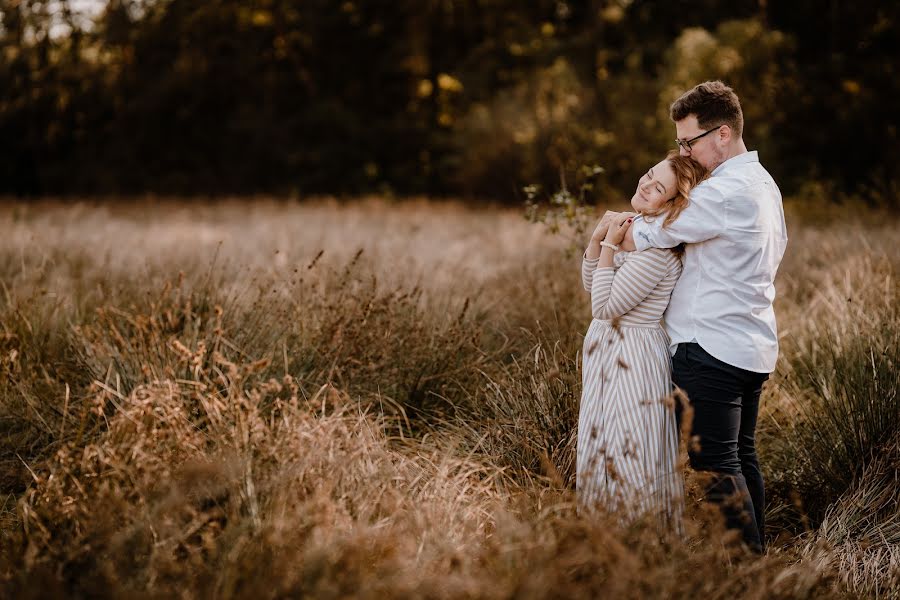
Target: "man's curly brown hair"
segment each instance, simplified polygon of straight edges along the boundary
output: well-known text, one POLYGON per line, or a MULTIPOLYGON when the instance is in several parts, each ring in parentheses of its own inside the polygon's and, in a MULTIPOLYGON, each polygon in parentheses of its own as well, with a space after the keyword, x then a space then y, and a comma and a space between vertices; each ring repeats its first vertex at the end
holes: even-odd
POLYGON ((741 137, 743 129, 743 115, 739 100, 733 89, 720 80, 700 83, 677 99, 670 107, 670 116, 674 122, 680 121, 693 113, 696 117, 700 128, 705 130, 723 124, 729 125, 735 136, 741 137))

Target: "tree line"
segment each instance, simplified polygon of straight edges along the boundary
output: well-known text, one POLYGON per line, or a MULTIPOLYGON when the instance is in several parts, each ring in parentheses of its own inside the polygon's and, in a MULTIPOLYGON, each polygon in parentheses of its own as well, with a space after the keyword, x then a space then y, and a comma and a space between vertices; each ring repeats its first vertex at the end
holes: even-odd
POLYGON ((682 91, 700 80, 721 78, 741 95, 746 119, 745 137, 788 194, 833 198, 851 195, 896 204, 898 143, 895 107, 899 89, 894 51, 898 44, 898 4, 877 2, 737 0, 733 2, 670 0, 303 0, 107 0, 90 20, 69 0, 0 0, 0 193, 24 196, 84 194, 421 194, 517 201, 525 183, 557 187, 584 166, 601 166, 592 194, 623 194, 645 167, 673 146, 674 131, 666 107, 682 91))

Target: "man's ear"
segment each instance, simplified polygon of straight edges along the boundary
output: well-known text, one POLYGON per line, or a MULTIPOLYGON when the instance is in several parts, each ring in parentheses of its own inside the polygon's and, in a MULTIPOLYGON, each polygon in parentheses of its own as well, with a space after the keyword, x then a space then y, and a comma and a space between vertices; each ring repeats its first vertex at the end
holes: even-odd
POLYGON ((726 124, 721 126, 718 133, 719 140, 721 141, 724 146, 730 143, 732 139, 732 130, 730 126, 726 124))

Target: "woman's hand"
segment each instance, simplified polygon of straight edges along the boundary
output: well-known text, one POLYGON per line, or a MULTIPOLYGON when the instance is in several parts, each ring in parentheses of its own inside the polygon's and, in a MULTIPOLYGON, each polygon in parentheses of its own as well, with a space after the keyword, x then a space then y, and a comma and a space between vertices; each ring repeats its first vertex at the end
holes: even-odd
MULTIPOLYGON (((620 213, 612 211, 606 211, 606 212, 596 226, 584 255, 585 258, 591 260, 597 259, 601 254, 601 242, 605 240, 609 243, 609 235, 621 227, 622 222, 634 217, 637 213, 627 212, 620 213)), ((625 227, 621 233, 622 237, 629 227, 625 227)))
POLYGON ((596 226, 591 238, 591 240, 598 243, 603 240, 604 240, 607 234, 610 224, 614 218, 620 214, 613 211, 606 211, 604 215, 596 226))
POLYGON ((606 242, 616 245, 620 244, 624 238, 626 232, 630 227, 633 220, 633 213, 621 213, 614 216, 609 224, 605 239, 606 242))
POLYGON ((592 234, 591 239, 593 241, 600 241, 605 239, 610 223, 613 217, 618 214, 612 211, 606 211, 606 212, 596 226, 592 234))

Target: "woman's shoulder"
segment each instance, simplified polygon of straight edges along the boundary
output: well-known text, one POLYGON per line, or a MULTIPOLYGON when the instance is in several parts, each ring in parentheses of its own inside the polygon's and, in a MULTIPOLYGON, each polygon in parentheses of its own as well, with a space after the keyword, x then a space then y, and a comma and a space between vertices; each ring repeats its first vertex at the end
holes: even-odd
POLYGON ((678 255, 674 249, 666 248, 658 248, 650 247, 643 250, 638 250, 626 253, 631 260, 639 257, 651 259, 661 259, 668 260, 672 258, 678 258, 678 255))
POLYGON ((650 247, 644 250, 640 250, 626 253, 625 260, 630 261, 635 260, 667 267, 670 268, 681 268, 681 260, 678 254, 672 249, 650 247))

